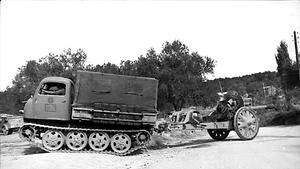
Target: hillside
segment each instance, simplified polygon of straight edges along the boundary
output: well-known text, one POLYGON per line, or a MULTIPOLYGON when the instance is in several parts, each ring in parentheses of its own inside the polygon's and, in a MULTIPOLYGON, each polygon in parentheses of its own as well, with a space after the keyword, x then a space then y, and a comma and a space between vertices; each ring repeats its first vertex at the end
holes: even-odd
POLYGON ((272 72, 266 71, 268 72, 257 73, 243 76, 239 77, 227 78, 222 78, 211 80, 205 82, 200 84, 200 95, 203 97, 197 106, 212 107, 216 104, 218 99, 217 92, 223 91, 235 91, 239 93, 239 94, 243 96, 247 95, 248 97, 253 98, 254 104, 268 104, 273 100, 270 98, 270 94, 265 88, 265 92, 263 87, 268 87, 272 86, 276 91, 273 95, 277 95, 281 94, 279 77, 277 77, 276 72, 272 72))

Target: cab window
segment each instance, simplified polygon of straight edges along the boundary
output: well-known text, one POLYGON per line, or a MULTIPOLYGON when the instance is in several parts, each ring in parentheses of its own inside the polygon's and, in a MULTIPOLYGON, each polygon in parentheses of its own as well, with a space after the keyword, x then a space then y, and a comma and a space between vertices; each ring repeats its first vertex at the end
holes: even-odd
POLYGON ((39 94, 44 95, 65 95, 66 85, 62 83, 47 82, 47 83, 42 84, 39 90, 39 94))

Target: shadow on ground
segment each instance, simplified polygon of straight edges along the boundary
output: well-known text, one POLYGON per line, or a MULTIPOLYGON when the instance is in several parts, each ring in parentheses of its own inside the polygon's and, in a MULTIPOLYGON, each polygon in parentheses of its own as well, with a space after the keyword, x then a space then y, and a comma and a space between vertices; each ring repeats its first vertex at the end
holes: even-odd
MULTIPOLYGON (((50 153, 46 151, 45 151, 42 149, 38 147, 32 147, 34 146, 26 148, 25 148, 22 154, 27 155, 37 154, 50 153)), ((128 155, 129 156, 131 156, 143 154, 148 150, 145 149, 140 149, 138 150, 133 152, 128 155)))
POLYGON ((166 138, 162 136, 154 136, 150 144, 147 148, 150 150, 158 150, 168 148, 180 147, 193 148, 198 148, 207 147, 211 145, 210 143, 215 142, 214 140, 210 139, 176 139, 172 140, 172 138, 166 138))
POLYGON ((34 147, 32 146, 28 148, 25 148, 24 153, 23 151, 24 155, 38 154, 45 153, 49 153, 45 151, 38 147, 34 147))
POLYGON ((145 154, 146 151, 147 153, 147 149, 143 148, 138 150, 137 150, 125 156, 133 156, 138 155, 145 154))
MULTIPOLYGON (((236 138, 228 137, 227 139, 218 141, 209 138, 209 139, 206 138, 204 139, 200 137, 200 138, 187 139, 183 138, 181 139, 171 138, 169 137, 167 138, 163 136, 159 135, 155 136, 154 136, 150 144, 147 148, 150 150, 158 150, 167 148, 180 147, 184 147, 187 149, 198 148, 202 148, 210 146, 214 146, 213 145, 212 143, 221 142, 239 142, 250 141, 248 140, 241 140, 240 138, 236 138), (171 140, 174 139, 173 141, 171 140)), ((272 137, 276 139, 281 138, 290 138, 299 137, 297 136, 270 136, 271 139, 272 137)), ((259 137, 266 137, 264 136, 256 136, 259 137)))

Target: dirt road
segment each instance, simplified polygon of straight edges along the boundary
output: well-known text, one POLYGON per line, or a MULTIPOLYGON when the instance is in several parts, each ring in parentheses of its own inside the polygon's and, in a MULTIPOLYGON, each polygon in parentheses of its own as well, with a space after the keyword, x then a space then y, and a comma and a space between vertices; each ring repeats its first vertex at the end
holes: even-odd
POLYGON ((46 153, 38 148, 32 147, 18 138, 16 134, 8 136, 0 136, 1 147, 0 169, 51 169, 55 168, 60 169, 92 169, 96 168, 115 169, 186 169, 277 169, 300 169, 300 126, 293 126, 291 127, 268 127, 260 128, 259 134, 254 140, 248 141, 240 141, 234 131, 231 133, 226 141, 213 141, 206 133, 202 132, 186 136, 172 137, 168 134, 160 136, 154 136, 154 141, 149 149, 145 152, 140 152, 133 155, 122 157, 111 155, 74 153, 70 154, 56 153, 46 153))

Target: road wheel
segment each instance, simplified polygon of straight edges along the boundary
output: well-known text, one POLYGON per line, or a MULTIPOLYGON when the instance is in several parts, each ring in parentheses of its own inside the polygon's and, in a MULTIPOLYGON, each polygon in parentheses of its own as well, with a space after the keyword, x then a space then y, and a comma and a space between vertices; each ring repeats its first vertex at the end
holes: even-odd
POLYGON ((108 134, 103 132, 93 132, 89 137, 89 145, 93 150, 98 151, 102 151, 106 149, 109 145, 110 141, 108 134))
POLYGON ((5 134, 3 135, 8 135, 12 133, 12 130, 10 129, 9 128, 6 124, 3 124, 1 128, 1 133, 5 134))
POLYGON ((49 130, 43 135, 42 139, 42 143, 43 145, 46 149, 54 151, 59 149, 63 146, 65 138, 62 132, 61 131, 49 130))
POLYGON ((235 130, 238 136, 243 140, 250 140, 254 138, 255 138, 258 133, 259 129, 259 120, 254 110, 250 109, 251 108, 241 107, 236 113, 234 119, 234 124, 235 130))
POLYGON ((117 153, 124 153, 128 151, 130 149, 131 145, 131 140, 129 136, 127 134, 123 133, 117 133, 119 134, 115 134, 111 139, 111 146, 112 150, 116 152, 117 153))
POLYGON ((224 129, 209 129, 207 130, 209 134, 211 137, 212 138, 215 140, 222 140, 226 139, 229 134, 230 130, 224 129))
POLYGON ((81 150, 86 146, 88 141, 86 133, 81 131, 72 131, 68 133, 66 137, 66 143, 68 147, 72 150, 77 151, 81 150))

